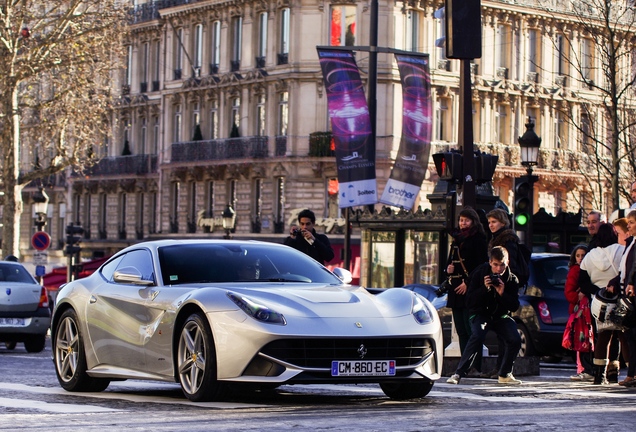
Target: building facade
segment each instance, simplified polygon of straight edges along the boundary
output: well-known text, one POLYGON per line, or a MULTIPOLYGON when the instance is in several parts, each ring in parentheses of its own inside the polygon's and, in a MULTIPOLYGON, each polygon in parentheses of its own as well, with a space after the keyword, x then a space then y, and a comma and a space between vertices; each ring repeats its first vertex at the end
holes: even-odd
MULTIPOLYGON (((315 46, 363 46, 369 44, 370 14, 368 1, 276 0, 136 0, 131 8, 127 66, 113 84, 119 92, 112 112, 116 138, 99 149, 100 163, 83 173, 69 173, 52 188, 48 228, 58 249, 63 246, 65 225, 71 222, 85 226, 84 255, 103 256, 142 239, 175 236, 222 236, 221 215, 229 203, 237 213, 234 236, 242 238, 282 239, 297 210, 311 207, 337 243, 341 237, 342 220, 338 205, 337 184, 326 96, 315 46)), ((500 156, 493 183, 494 191, 505 203, 512 204, 514 178, 525 172, 520 163, 518 140, 529 118, 536 124, 535 131, 543 139, 537 171, 540 180, 535 189, 535 203, 554 215, 561 209, 575 212, 588 205, 586 179, 581 173, 580 156, 588 150, 581 124, 589 124, 588 130, 604 130, 600 95, 589 82, 601 79, 602 61, 571 10, 573 2, 551 1, 548 9, 541 0, 482 1, 482 58, 474 60, 471 69, 475 148, 500 156), (569 58, 582 58, 589 81, 572 79, 569 58)), ((443 6, 443 0, 379 2, 379 46, 430 54, 433 108, 433 152, 456 147, 459 103, 459 61, 447 59, 439 41, 445 36, 443 20, 435 18, 435 11, 443 6)), ((381 194, 400 143, 402 101, 399 74, 392 54, 378 53, 376 145, 378 190, 381 194)), ((432 159, 417 203, 423 208, 431 207, 426 198, 438 181, 432 159)), ((28 257, 33 214, 25 210, 21 246, 28 257)), ((368 53, 360 49, 356 55, 363 81, 368 79, 368 53)), ((49 256, 62 258, 62 252, 53 250, 49 256)), ((25 203, 30 205, 29 190, 25 190, 25 203)), ((626 57, 625 69, 633 67, 626 57)))

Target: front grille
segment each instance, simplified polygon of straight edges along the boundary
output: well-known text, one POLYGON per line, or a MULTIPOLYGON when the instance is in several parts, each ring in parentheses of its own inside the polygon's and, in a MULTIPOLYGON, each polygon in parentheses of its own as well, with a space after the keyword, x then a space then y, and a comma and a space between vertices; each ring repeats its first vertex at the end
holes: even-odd
POLYGON ((433 343, 427 338, 348 338, 346 339, 285 339, 272 342, 267 345, 260 351, 264 354, 297 366, 305 368, 330 368, 332 360, 361 360, 359 351, 362 345, 366 351, 364 360, 396 360, 397 366, 408 366, 417 364, 427 355, 433 351, 433 343))

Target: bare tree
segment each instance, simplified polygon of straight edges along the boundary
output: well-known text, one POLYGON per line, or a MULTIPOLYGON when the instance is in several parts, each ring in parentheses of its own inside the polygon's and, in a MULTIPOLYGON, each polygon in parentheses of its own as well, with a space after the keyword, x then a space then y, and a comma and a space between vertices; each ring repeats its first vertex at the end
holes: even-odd
POLYGON ((581 0, 570 2, 551 0, 541 0, 541 5, 550 12, 555 32, 552 39, 558 62, 563 60, 566 66, 557 65, 557 73, 564 75, 572 84, 579 83, 579 89, 568 96, 570 100, 556 108, 574 127, 578 134, 580 152, 577 159, 581 174, 586 178, 587 202, 596 208, 611 210, 619 206, 621 196, 629 199, 629 189, 636 171, 635 144, 636 135, 632 139, 632 132, 636 132, 636 104, 634 88, 636 59, 634 50, 636 14, 629 0, 581 0), (609 203, 605 198, 608 187, 610 191, 609 203))
POLYGON ((0 180, 4 193, 4 205, 2 247, 4 253, 18 254, 20 217, 22 210, 22 190, 28 183, 71 167, 79 169, 91 163, 96 149, 109 139, 112 128, 108 121, 113 99, 113 80, 122 69, 127 6, 120 0, 0 0, 0 140, 1 161, 0 180), (25 160, 32 161, 27 168, 25 160))

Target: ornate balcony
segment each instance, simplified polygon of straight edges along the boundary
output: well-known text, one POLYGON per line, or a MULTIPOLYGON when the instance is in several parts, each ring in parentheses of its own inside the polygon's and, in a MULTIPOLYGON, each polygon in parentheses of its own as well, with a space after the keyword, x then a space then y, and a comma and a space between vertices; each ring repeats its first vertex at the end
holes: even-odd
MULTIPOLYGON (((138 175, 148 174, 157 172, 157 163, 158 159, 157 155, 143 154, 141 155, 120 156, 112 157, 106 157, 102 159, 96 164, 83 172, 83 175, 90 176, 127 175, 133 174, 138 175)), ((79 173, 74 173, 73 176, 79 176, 79 173)))
POLYGON ((260 136, 197 141, 173 143, 171 147, 171 162, 190 162, 208 160, 243 159, 255 158, 262 159, 268 157, 268 137, 260 136))

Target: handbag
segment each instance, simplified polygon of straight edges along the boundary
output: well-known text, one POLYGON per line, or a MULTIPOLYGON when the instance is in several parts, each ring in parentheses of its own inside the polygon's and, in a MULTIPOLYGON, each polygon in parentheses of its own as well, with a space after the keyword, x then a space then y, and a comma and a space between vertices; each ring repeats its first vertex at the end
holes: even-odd
POLYGON ((593 296, 591 306, 591 313, 596 321, 597 332, 619 330, 625 330, 626 327, 615 322, 612 318, 619 299, 619 295, 611 295, 603 288, 593 296))
POLYGON ((588 299, 585 297, 578 302, 573 312, 570 316, 566 325, 562 340, 562 346, 566 349, 581 352, 592 352, 594 349, 594 336, 592 324, 592 318, 588 299))

